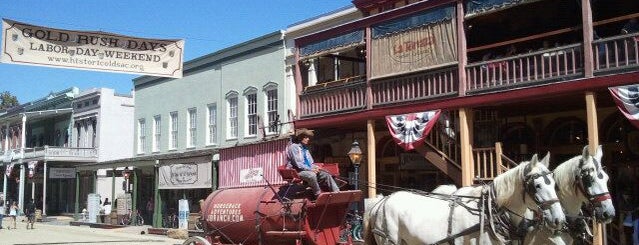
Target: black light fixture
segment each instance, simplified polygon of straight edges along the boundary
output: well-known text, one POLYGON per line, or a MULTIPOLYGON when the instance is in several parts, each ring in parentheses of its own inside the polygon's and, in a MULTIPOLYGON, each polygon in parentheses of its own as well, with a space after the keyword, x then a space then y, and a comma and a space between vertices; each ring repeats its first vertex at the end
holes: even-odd
POLYGON ((354 141, 351 146, 351 148, 349 152, 347 154, 349 157, 353 165, 357 167, 360 165, 362 157, 362 152, 357 141, 354 141))
POLYGON ((128 167, 125 167, 125 168, 122 173, 125 180, 128 180, 130 175, 130 171, 128 167))

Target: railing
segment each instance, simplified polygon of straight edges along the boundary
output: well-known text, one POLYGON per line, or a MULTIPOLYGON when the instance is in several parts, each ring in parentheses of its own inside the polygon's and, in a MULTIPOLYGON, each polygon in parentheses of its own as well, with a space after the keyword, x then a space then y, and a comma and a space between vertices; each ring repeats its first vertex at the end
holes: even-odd
POLYGON ((504 155, 503 156, 502 146, 501 142, 496 142, 494 147, 479 148, 473 149, 473 155, 474 171, 475 181, 491 181, 500 174, 507 171, 511 168, 516 166, 517 164, 504 155))
POLYGON ((313 90, 304 92, 300 97, 301 113, 300 117, 309 117, 342 112, 352 111, 365 108, 365 95, 366 83, 364 78, 363 80, 355 81, 319 90, 313 90))
POLYGON ((378 80, 371 83, 371 87, 373 96, 373 106, 377 106, 404 102, 409 101, 414 101, 438 98, 443 96, 458 95, 458 77, 456 68, 448 68, 443 70, 424 72, 418 74, 402 77, 378 80))
MULTIPOLYGON (((438 149, 441 153, 441 155, 447 158, 461 169, 459 165, 461 161, 461 148, 455 135, 451 135, 446 132, 445 126, 440 123, 437 123, 432 131, 428 134, 426 139, 426 143, 430 144, 433 148, 438 149)), ((455 124, 455 122, 458 122, 458 114, 454 113, 451 113, 450 124, 455 124)))
POLYGON ((43 158, 47 160, 59 160, 82 161, 93 161, 97 160, 98 154, 97 148, 72 148, 52 146, 43 146, 45 147, 27 148, 24 149, 24 159, 28 159, 43 158))
POLYGON ((603 74, 612 73, 622 69, 635 69, 639 68, 639 44, 639 34, 637 33, 621 35, 597 40, 593 41, 594 72, 598 74, 603 74))
POLYGON ((470 64, 466 67, 467 81, 467 90, 469 93, 494 91, 507 88, 514 88, 541 84, 553 81, 571 79, 583 75, 583 67, 582 44, 570 44, 572 45, 563 46, 500 59, 486 61, 470 64))

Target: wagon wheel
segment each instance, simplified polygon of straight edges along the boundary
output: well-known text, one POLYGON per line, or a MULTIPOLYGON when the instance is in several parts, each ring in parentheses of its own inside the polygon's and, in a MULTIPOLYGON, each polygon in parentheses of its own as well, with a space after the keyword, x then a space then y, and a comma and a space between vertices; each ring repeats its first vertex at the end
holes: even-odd
POLYGON ((186 240, 182 245, 211 245, 208 240, 202 237, 198 236, 193 236, 186 240))

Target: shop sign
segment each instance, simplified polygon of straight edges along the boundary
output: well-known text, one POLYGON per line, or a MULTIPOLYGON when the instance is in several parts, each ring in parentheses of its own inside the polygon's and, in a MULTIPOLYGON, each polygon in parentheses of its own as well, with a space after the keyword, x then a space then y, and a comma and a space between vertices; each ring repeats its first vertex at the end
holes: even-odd
POLYGON ((159 167, 159 189, 181 189, 204 188, 211 188, 211 163, 209 162, 196 163, 195 161, 190 163, 181 163, 165 165, 159 167))
POLYGON ((51 179, 66 179, 75 178, 75 168, 50 168, 49 170, 49 174, 47 177, 51 179))
POLYGON ((154 39, 147 39, 96 31, 81 31, 58 29, 34 25, 3 19, 2 36, 2 52, 0 62, 7 63, 87 70, 93 70, 177 78, 182 78, 184 40, 154 39))

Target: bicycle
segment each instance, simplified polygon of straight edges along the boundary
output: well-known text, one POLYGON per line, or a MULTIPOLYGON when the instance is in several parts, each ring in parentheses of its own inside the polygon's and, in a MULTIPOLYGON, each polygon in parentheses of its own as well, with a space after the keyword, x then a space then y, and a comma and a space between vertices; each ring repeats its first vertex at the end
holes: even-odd
POLYGON ((129 214, 123 216, 121 221, 120 224, 123 225, 129 225, 140 226, 144 225, 144 220, 137 209, 134 210, 129 212, 129 214), (132 217, 135 217, 135 219, 132 219, 132 217), (132 221, 135 220, 135 222, 132 221))
POLYGON ((173 213, 169 215, 163 217, 162 222, 162 226, 165 228, 178 228, 178 219, 176 214, 173 213))

